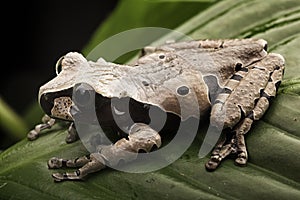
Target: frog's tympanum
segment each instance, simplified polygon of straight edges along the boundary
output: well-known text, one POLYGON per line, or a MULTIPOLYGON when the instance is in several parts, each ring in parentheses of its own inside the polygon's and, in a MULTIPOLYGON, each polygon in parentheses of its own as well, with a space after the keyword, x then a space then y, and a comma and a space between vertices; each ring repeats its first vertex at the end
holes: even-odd
MULTIPOLYGON (((109 127, 118 135, 123 136, 113 144, 97 150, 89 155, 71 160, 58 158, 49 159, 48 165, 50 169, 66 167, 74 167, 79 169, 74 172, 52 174, 55 181, 70 180, 78 180, 93 172, 103 169, 106 162, 111 166, 121 161, 130 162, 119 153, 124 150, 138 154, 141 150, 146 153, 162 145, 164 131, 168 134, 176 134, 176 125, 191 118, 199 119, 203 116, 210 116, 210 124, 223 132, 209 160, 205 166, 208 171, 212 171, 216 169, 224 158, 230 155, 234 155, 236 164, 243 166, 247 163, 248 157, 245 141, 245 135, 250 129, 253 122, 259 120, 269 107, 270 101, 274 97, 283 77, 284 67, 284 59, 281 55, 273 53, 267 53, 267 41, 260 39, 231 39, 227 40, 204 40, 167 43, 158 47, 145 47, 142 51, 140 58, 132 65, 123 65, 107 62, 101 58, 97 62, 88 61, 79 53, 71 52, 62 57, 57 63, 57 77, 40 87, 39 96, 39 102, 46 115, 42 124, 37 125, 28 135, 29 140, 35 140, 43 129, 51 128, 57 119, 71 122, 66 139, 67 143, 75 141, 78 137, 74 123, 74 119, 79 119, 84 110, 88 110, 93 101, 98 123, 102 126, 109 127), (164 127, 159 130, 151 126, 149 113, 151 109, 156 109, 158 113, 167 116, 164 127), (183 114, 182 110, 187 110, 183 114)), ((83 120, 89 121, 88 117, 84 116, 83 120)))

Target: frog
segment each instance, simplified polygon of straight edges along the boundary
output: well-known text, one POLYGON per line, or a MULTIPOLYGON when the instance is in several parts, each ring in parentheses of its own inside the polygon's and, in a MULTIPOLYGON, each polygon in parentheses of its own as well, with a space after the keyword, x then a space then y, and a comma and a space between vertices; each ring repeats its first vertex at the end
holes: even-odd
POLYGON ((248 154, 245 137, 250 130, 254 122, 259 120, 269 108, 271 101, 276 95, 284 74, 285 62, 283 55, 268 52, 267 40, 261 39, 248 38, 244 39, 205 39, 174 42, 170 42, 157 46, 148 46, 143 48, 138 59, 132 64, 117 64, 100 58, 96 61, 89 61, 79 52, 70 52, 59 59, 56 66, 57 76, 39 88, 38 101, 45 114, 41 123, 28 133, 28 140, 36 140, 44 129, 52 128, 58 121, 66 121, 70 124, 66 138, 66 143, 71 143, 79 139, 74 121, 78 118, 84 109, 88 109, 91 99, 95 100, 94 105, 98 123, 102 126, 111 128, 113 134, 121 137, 110 145, 102 145, 89 155, 73 159, 69 159, 53 157, 47 163, 49 169, 70 168, 77 168, 73 172, 53 173, 52 176, 56 182, 67 180, 83 180, 87 175, 100 171, 109 165, 113 166, 121 162, 129 163, 137 157, 126 158, 121 151, 125 150, 137 155, 142 151, 147 153, 160 148, 163 144, 162 132, 169 134, 176 134, 176 124, 193 118, 199 120, 203 117, 208 118, 211 125, 221 132, 221 136, 218 140, 205 166, 208 172, 216 170, 221 164, 224 159, 232 155, 237 165, 246 166, 248 159, 248 154), (160 115, 167 116, 162 129, 157 128, 150 123, 149 112, 152 108, 158 110, 158 119, 160 115), (188 111, 182 113, 183 108, 188 111))

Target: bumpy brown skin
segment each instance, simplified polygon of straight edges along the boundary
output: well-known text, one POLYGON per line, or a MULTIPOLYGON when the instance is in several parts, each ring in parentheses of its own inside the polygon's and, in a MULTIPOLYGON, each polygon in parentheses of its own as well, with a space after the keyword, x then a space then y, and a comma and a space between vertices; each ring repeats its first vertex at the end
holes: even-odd
MULTIPOLYGON (((55 78, 40 88, 39 99, 44 102, 45 94, 51 94, 74 87, 78 80, 82 80, 92 87, 96 93, 108 98, 120 98, 129 97, 144 104, 156 106, 168 113, 172 113, 178 116, 184 121, 191 117, 198 118, 211 108, 210 122, 220 130, 230 129, 229 133, 220 140, 212 154, 211 158, 206 165, 207 170, 214 170, 228 154, 237 154, 236 164, 245 165, 248 159, 244 136, 249 130, 254 120, 260 119, 269 106, 269 100, 274 97, 283 75, 284 59, 279 54, 267 54, 266 49, 267 44, 265 40, 249 39, 235 39, 233 40, 203 40, 166 44, 159 47, 146 47, 143 51, 143 56, 139 58, 134 66, 120 65, 109 63, 100 58, 97 62, 89 62, 79 53, 69 53, 61 60, 62 70, 55 78)), ((130 130, 129 139, 122 139, 112 146, 102 148, 102 150, 85 157, 73 160, 68 160, 56 158, 51 159, 48 163, 49 168, 72 167, 82 167, 74 173, 53 174, 55 181, 81 179, 90 173, 101 170, 106 166, 102 163, 109 162, 111 166, 116 164, 121 160, 129 161, 134 160, 136 156, 125 156, 123 149, 136 154, 140 148, 148 152, 153 146, 160 147, 160 134, 144 123, 135 123, 130 130)), ((72 104, 64 97, 57 97, 50 114, 51 116, 69 121, 72 116, 69 111, 72 104), (58 110, 54 105, 67 106, 58 110), (59 101, 69 102, 63 104, 59 101)), ((31 131, 30 139, 35 139, 43 128, 31 131)), ((71 127, 68 134, 74 135, 75 129, 71 127)), ((53 124, 40 126, 48 129, 53 124)))

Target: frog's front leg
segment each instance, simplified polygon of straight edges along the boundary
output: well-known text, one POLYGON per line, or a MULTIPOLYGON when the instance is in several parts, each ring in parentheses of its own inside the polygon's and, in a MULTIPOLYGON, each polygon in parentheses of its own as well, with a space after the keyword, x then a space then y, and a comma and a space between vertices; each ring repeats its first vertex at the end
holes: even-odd
POLYGON ((157 132, 147 125, 142 123, 136 123, 131 126, 129 132, 128 139, 123 138, 112 145, 104 146, 99 146, 97 152, 89 155, 91 156, 86 156, 72 160, 70 160, 55 158, 50 159, 48 163, 48 167, 54 169, 64 167, 82 167, 74 172, 56 173, 52 175, 55 181, 70 180, 79 180, 83 178, 87 175, 94 172, 102 170, 106 165, 110 166, 114 166, 118 165, 120 161, 127 163, 136 159, 139 151, 142 150, 149 153, 154 146, 159 148, 161 145, 161 138, 158 132, 157 132))
POLYGON ((221 140, 212 153, 210 160, 206 163, 206 167, 208 170, 212 170, 216 169, 222 160, 230 154, 238 154, 235 163, 239 165, 245 165, 248 159, 248 156, 244 136, 250 129, 253 122, 260 119, 269 107, 270 100, 275 96, 283 75, 284 67, 284 61, 283 57, 277 54, 270 54, 262 60, 247 67, 242 67, 239 71, 235 73, 225 86, 225 89, 218 96, 212 108, 211 115, 211 122, 214 126, 232 129, 226 135, 226 140, 221 140))
POLYGON ((77 133, 74 122, 72 122, 69 127, 67 133, 68 131, 68 133, 65 139, 66 143, 70 143, 74 142, 79 139, 78 133, 77 133))
MULTIPOLYGON (((40 135, 43 130, 52 128, 53 126, 56 122, 56 120, 52 118, 47 115, 44 115, 42 119, 42 121, 43 123, 36 125, 34 129, 30 131, 27 135, 27 138, 32 141, 32 140, 36 140, 40 135)), ((77 140, 78 139, 78 135, 73 122, 72 122, 69 127, 68 129, 68 133, 65 140, 67 143, 71 143, 77 140)))
POLYGON ((47 115, 44 115, 42 119, 42 123, 35 126, 36 127, 27 134, 27 138, 32 141, 32 140, 36 140, 39 137, 42 130, 49 129, 55 124, 56 120, 52 118, 47 115))

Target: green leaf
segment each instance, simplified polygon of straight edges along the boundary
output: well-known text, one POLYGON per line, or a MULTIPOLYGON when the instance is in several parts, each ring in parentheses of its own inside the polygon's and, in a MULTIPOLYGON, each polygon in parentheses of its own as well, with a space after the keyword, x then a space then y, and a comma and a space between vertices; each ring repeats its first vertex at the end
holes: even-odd
POLYGON ((109 18, 109 19, 100 26, 84 49, 83 53, 88 53, 96 46, 102 41, 113 35, 117 34, 123 31, 135 28, 142 27, 162 27, 171 29, 175 28, 188 19, 193 16, 200 12, 212 4, 210 3, 198 1, 190 2, 158 2, 150 0, 122 0, 116 9, 109 18))
MULTIPOLYGON (((248 37, 263 38, 269 41, 269 50, 282 54, 286 60, 285 76, 277 97, 263 118, 253 126, 246 139, 250 157, 248 166, 243 168, 235 166, 233 160, 228 159, 213 173, 205 172, 204 165, 208 158, 198 159, 198 154, 201 137, 205 132, 201 130, 193 144, 183 156, 175 162, 167 167, 155 172, 142 174, 131 174, 108 169, 94 174, 84 181, 72 182, 54 183, 51 177, 52 170, 47 169, 47 160, 53 156, 69 158, 77 157, 87 153, 81 143, 67 144, 63 141, 67 132, 58 125, 34 142, 24 140, 0 154, 0 199, 130 199, 294 199, 300 199, 300 175, 299 171, 300 161, 300 69, 299 45, 300 41, 300 1, 296 0, 254 0, 250 1, 222 0, 202 11, 203 3, 194 3, 170 2, 166 3, 143 1, 122 1, 114 13, 102 26, 86 48, 87 52, 106 37, 123 30, 141 26, 149 26, 147 20, 152 21, 155 26, 164 26, 168 24, 171 28, 184 23, 175 29, 196 38, 239 38, 248 37), (192 5, 200 11, 188 16, 182 10, 192 5), (137 4, 135 8, 130 8, 132 3, 137 4), (179 20, 182 13, 184 20, 179 20), (170 14, 177 15, 171 19, 170 14), (162 12, 158 12, 159 8, 163 8, 162 12)), ((172 36, 168 35, 161 38, 163 40, 172 36)))

